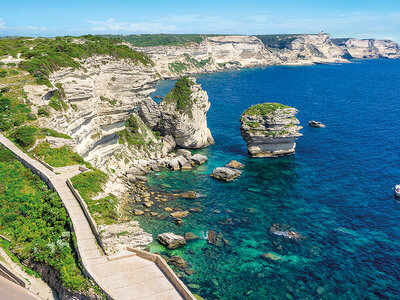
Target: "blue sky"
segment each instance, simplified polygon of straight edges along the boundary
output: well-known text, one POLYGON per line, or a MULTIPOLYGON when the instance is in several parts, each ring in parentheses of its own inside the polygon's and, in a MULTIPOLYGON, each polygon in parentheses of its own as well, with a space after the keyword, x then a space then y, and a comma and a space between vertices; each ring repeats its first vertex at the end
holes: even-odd
POLYGON ((2 1, 0 13, 0 36, 11 35, 38 36, 74 35, 111 33, 116 34, 151 33, 211 33, 262 34, 285 33, 315 33, 323 30, 330 33, 335 37, 379 38, 392 39, 400 42, 400 0, 321 0, 317 1, 285 0, 246 0, 238 1, 212 0, 183 1, 169 0, 135 1, 104 0, 59 1, 35 0, 37 1, 21 0, 17 1, 2 1))

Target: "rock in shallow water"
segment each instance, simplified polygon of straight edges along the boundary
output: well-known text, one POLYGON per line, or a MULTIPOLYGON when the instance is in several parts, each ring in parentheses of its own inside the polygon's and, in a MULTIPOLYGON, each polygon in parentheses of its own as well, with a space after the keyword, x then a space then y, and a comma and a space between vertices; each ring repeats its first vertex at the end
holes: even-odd
POLYGON ((231 181, 235 179, 240 176, 242 172, 238 170, 229 168, 227 167, 219 167, 215 169, 214 169, 211 175, 210 176, 222 181, 231 181))
POLYGON ((171 233, 167 233, 159 234, 158 237, 159 242, 164 245, 169 249, 176 249, 185 246, 186 242, 185 238, 184 237, 170 232, 171 233))
POLYGON ((236 169, 242 169, 246 166, 245 165, 235 160, 230 161, 227 165, 226 163, 226 167, 228 167, 236 169))
POLYGON ((195 154, 191 157, 191 161, 196 164, 200 164, 198 165, 205 163, 208 159, 208 157, 204 155, 199 154, 195 154))
POLYGON ((241 134, 247 145, 249 155, 255 157, 273 157, 293 154, 295 151, 295 142, 300 135, 299 130, 303 127, 296 125, 300 123, 295 116, 298 111, 292 107, 277 103, 265 103, 254 105, 247 109, 242 115, 240 120, 241 124, 241 134))

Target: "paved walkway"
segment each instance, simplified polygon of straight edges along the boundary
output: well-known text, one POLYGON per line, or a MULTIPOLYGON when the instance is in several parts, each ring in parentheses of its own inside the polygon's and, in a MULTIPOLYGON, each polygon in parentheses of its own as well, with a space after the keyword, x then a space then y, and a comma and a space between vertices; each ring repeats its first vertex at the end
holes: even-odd
POLYGON ((105 255, 98 245, 87 220, 78 202, 67 185, 65 179, 65 175, 57 175, 19 149, 16 145, 0 134, 0 143, 13 152, 23 164, 32 170, 36 174, 40 173, 42 180, 49 179, 49 183, 59 195, 69 215, 72 222, 77 241, 78 251, 84 267, 87 272, 95 281, 112 299, 119 300, 141 299, 145 300, 170 300, 183 299, 182 295, 177 291, 175 287, 155 263, 137 256, 133 253, 124 257, 113 260, 105 255))
POLYGON ((32 294, 22 287, 0 276, 0 300, 39 300, 41 299, 32 294))

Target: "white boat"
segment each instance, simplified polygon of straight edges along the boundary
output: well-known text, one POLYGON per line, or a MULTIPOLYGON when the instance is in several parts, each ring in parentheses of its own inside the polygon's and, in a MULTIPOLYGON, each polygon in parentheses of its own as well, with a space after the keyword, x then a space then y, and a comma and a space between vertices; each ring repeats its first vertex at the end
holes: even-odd
POLYGON ((400 197, 400 184, 399 184, 395 186, 395 190, 394 191, 396 196, 399 197, 400 197))

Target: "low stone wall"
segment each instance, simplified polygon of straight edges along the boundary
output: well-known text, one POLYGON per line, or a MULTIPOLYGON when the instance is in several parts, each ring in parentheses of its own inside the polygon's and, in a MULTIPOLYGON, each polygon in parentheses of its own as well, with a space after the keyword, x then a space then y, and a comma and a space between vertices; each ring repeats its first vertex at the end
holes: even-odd
POLYGON ((136 254, 137 256, 155 263, 163 272, 170 281, 186 300, 197 300, 186 286, 179 278, 166 262, 160 255, 155 254, 131 247, 127 246, 127 250, 132 252, 136 254))
POLYGON ((97 229, 97 225, 90 213, 86 203, 80 194, 78 190, 75 189, 70 179, 67 179, 66 183, 75 197, 78 201, 84 213, 93 233, 97 241, 103 250, 104 252, 104 247, 99 233, 97 229))
POLYGON ((0 276, 1 276, 21 286, 25 288, 26 286, 26 282, 16 274, 12 273, 14 272, 8 268, 4 263, 0 261, 0 276))

